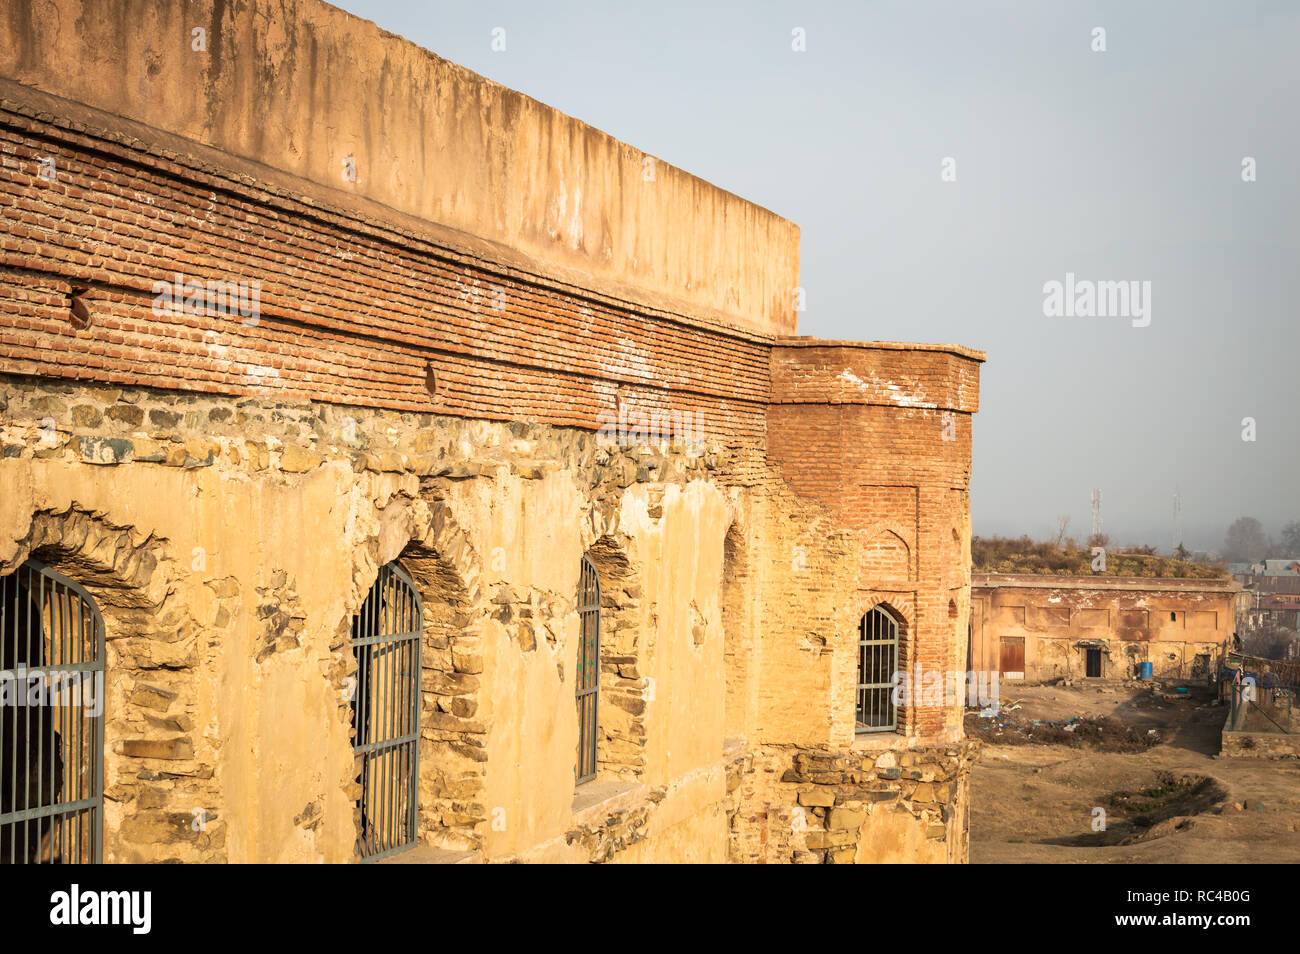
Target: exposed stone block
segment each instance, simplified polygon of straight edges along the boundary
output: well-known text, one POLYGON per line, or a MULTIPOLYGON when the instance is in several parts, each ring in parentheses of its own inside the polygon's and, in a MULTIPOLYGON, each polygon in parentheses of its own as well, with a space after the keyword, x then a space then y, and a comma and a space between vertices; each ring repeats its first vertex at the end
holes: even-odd
POLYGON ((861 827, 866 817, 865 812, 853 811, 842 808, 834 808, 828 813, 827 828, 832 830, 843 829, 851 829, 855 831, 861 827))
POLYGON ((822 789, 815 790, 799 792, 797 798, 798 803, 805 806, 830 807, 835 803, 835 797, 833 791, 822 789))
POLYGON ((130 698, 132 704, 159 711, 166 711, 177 697, 176 693, 160 687, 141 683, 137 685, 130 698))
POLYGON ((186 738, 162 739, 164 740, 130 739, 122 741, 122 751, 124 755, 135 758, 149 758, 165 760, 185 760, 194 758, 193 744, 186 738))

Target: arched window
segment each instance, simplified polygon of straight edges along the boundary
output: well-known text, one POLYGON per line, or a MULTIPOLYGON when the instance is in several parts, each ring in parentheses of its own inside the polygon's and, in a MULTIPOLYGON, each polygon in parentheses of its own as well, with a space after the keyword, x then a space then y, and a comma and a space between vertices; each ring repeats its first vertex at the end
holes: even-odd
POLYGON ((410 577, 394 562, 382 567, 375 582, 352 623, 351 638, 358 667, 353 702, 354 753, 361 758, 358 852, 362 861, 375 860, 415 846, 417 834, 419 733, 420 729, 422 615, 421 599, 410 577))
POLYGON ((98 863, 102 856, 103 800, 103 727, 105 638, 102 616, 89 592, 35 560, 28 560, 13 574, 0 578, 0 863, 98 863))
POLYGON ((856 701, 856 731, 860 733, 890 731, 897 728, 897 714, 893 699, 893 678, 898 662, 898 620, 882 606, 877 606, 863 616, 859 625, 856 701))
POLYGON ((597 724, 598 711, 601 596, 599 578, 596 567, 590 558, 584 555, 582 559, 577 600, 580 628, 576 673, 576 696, 579 731, 577 753, 576 780, 579 784, 595 778, 597 768, 597 724))

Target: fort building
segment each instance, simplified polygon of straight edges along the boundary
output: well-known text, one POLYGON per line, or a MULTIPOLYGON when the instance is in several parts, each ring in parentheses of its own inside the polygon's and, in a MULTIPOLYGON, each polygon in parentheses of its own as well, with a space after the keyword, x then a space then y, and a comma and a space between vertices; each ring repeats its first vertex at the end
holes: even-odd
POLYGON ((1146 662, 1154 678, 1177 680, 1207 679, 1225 650, 1232 650, 1240 606, 1241 586, 1228 577, 1220 579, 978 573, 973 575, 970 648, 972 670, 997 669, 1003 679, 1043 682, 1061 678, 1130 679, 1141 675, 1146 662))
POLYGON ((721 862, 965 862, 972 743, 962 736, 962 701, 894 700, 893 672, 965 670, 971 587, 968 485, 982 353, 955 345, 820 340, 798 336, 799 230, 789 221, 317 0, 51 0, 7 4, 0 16, 0 662, 4 746, 0 839, 3 861, 352 862, 356 861, 721 862))

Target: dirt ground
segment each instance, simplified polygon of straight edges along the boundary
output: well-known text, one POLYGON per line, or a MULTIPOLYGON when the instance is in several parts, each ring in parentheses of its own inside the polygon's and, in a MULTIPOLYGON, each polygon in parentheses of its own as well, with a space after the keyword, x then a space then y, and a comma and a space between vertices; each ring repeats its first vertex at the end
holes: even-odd
POLYGON ((1300 860, 1300 762, 1219 758, 1219 737, 1226 713, 1205 686, 1190 686, 1183 696, 1170 687, 1136 688, 1117 685, 1104 687, 1004 686, 998 719, 983 719, 972 710, 966 719, 967 735, 986 741, 972 775, 971 863, 1285 863, 1300 860), (1105 830, 1095 831, 1096 809, 1104 810, 1105 830))

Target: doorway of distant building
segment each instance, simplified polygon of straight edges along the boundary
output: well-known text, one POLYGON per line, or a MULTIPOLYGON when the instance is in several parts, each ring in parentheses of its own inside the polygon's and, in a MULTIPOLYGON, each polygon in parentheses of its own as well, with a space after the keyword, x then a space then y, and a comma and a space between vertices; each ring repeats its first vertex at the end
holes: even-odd
POLYGON ((1086 648, 1086 676, 1090 678, 1100 678, 1103 674, 1102 652, 1100 648, 1086 648))
POLYGON ((1003 677, 1010 679, 1023 679, 1025 667, 1025 646, 1024 637, 1005 637, 1001 639, 1000 656, 1000 670, 1003 677))

